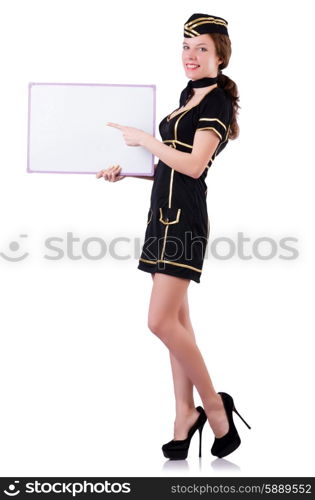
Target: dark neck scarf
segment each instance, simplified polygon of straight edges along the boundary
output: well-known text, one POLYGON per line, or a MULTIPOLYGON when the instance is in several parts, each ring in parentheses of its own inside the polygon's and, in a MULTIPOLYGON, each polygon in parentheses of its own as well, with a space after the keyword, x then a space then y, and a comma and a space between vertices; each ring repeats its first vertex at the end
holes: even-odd
POLYGON ((206 87, 212 85, 213 85, 218 82, 219 76, 219 75, 215 77, 206 77, 195 80, 189 80, 188 84, 187 85, 183 90, 181 93, 180 98, 180 107, 185 105, 190 98, 193 94, 193 89, 196 88, 206 87))

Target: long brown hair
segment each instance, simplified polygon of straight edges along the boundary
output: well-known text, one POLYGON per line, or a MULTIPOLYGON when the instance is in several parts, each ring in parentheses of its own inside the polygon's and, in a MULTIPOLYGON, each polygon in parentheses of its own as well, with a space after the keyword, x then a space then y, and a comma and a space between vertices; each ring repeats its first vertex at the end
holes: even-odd
POLYGON ((219 78, 217 83, 219 87, 223 89, 231 98, 232 102, 232 115, 229 135, 229 139, 236 139, 239 135, 239 126, 237 122, 238 109, 242 107, 238 103, 239 99, 239 95, 237 86, 235 82, 226 75, 222 73, 222 70, 228 66, 229 61, 232 52, 230 39, 227 35, 218 33, 207 33, 212 39, 215 45, 216 53, 219 58, 223 61, 219 66, 219 70, 218 74, 219 78))

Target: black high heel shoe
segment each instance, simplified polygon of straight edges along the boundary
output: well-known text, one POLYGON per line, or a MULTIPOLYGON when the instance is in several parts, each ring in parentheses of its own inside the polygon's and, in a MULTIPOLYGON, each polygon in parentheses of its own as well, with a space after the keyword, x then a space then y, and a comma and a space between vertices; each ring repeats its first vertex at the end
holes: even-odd
POLYGON ((219 438, 215 438, 214 442, 211 449, 211 453, 215 456, 221 458, 231 453, 236 449, 237 449, 241 442, 241 440, 233 421, 233 417, 232 412, 234 411, 243 421, 250 430, 251 428, 245 420, 241 416, 235 408, 233 398, 228 394, 224 392, 218 392, 221 396, 227 416, 229 424, 229 429, 227 433, 223 436, 219 438))
POLYGON ((201 457, 201 450, 202 432, 204 424, 207 420, 207 416, 204 410, 201 406, 196 407, 200 414, 193 426, 189 429, 187 438, 182 440, 172 440, 162 446, 162 450, 165 457, 171 459, 186 459, 187 457, 191 439, 198 428, 199 432, 199 457, 201 457))

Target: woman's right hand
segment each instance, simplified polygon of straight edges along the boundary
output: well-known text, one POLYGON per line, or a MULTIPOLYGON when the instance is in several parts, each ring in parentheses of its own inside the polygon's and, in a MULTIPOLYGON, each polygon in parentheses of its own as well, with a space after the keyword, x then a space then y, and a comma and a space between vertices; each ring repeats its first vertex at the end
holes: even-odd
POLYGON ((110 181, 111 182, 115 182, 123 179, 126 177, 123 175, 119 175, 121 168, 118 164, 113 166, 106 168, 108 169, 103 169, 96 174, 96 178, 100 178, 103 177, 105 181, 106 180, 110 181))

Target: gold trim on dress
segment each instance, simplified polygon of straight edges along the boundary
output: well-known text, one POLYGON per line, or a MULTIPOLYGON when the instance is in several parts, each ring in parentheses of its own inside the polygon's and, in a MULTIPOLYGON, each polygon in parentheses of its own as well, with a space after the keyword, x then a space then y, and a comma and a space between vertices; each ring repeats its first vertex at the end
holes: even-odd
POLYGON ((154 264, 161 262, 177 266, 182 267, 188 268, 196 271, 201 273, 203 269, 199 269, 195 267, 184 264, 182 264, 166 260, 160 259, 154 261, 148 260, 141 258, 139 258, 139 260, 145 262, 145 263, 154 264))
MULTIPOLYGON (((163 217, 162 209, 160 207, 160 219, 159 219, 162 223, 166 225, 164 236, 161 258, 163 257, 165 248, 167 235, 168 231, 168 225, 174 223, 178 222, 178 219, 174 222, 164 222, 163 217)), ((172 195, 173 185, 174 173, 175 171, 173 167, 171 170, 169 187, 169 191, 168 208, 171 208, 172 195)), ((170 146, 176 149, 176 145, 173 141, 170 146)), ((179 219, 180 210, 179 208, 179 214, 177 211, 177 216, 179 219)))
POLYGON ((167 234, 168 232, 168 226, 169 228, 168 224, 165 229, 165 232, 164 237, 162 250, 161 255, 161 259, 163 259, 166 243, 167 234))
POLYGON ((221 124, 224 128, 226 131, 227 129, 227 128, 223 122, 216 118, 209 118, 203 117, 205 118, 200 118, 199 121, 216 121, 221 124))
POLYGON ((225 143, 225 141, 226 143, 229 137, 230 125, 229 125, 226 133, 225 138, 220 144, 221 145, 225 143))
MULTIPOLYGON (((163 209, 161 208, 159 208, 160 212, 160 216, 159 221, 163 223, 166 227, 165 226, 165 231, 164 235, 163 244, 161 255, 161 259, 163 259, 166 244, 168 229, 169 225, 178 223, 179 221, 181 210, 182 209, 177 209, 176 219, 169 221, 168 217, 164 218, 163 215, 163 209)), ((172 207, 167 207, 170 208, 172 207)))
MULTIPOLYGON (((167 140, 164 140, 161 142, 165 143, 169 142, 174 143, 176 143, 184 146, 189 148, 193 148, 193 146, 189 144, 181 142, 177 140, 171 139, 167 140)), ((172 144, 169 146, 172 147, 176 148, 176 146, 172 144)))
POLYGON ((170 209, 171 208, 172 192, 173 186, 174 170, 173 168, 171 174, 170 178, 170 182, 169 195, 169 199, 168 203, 170 209))

